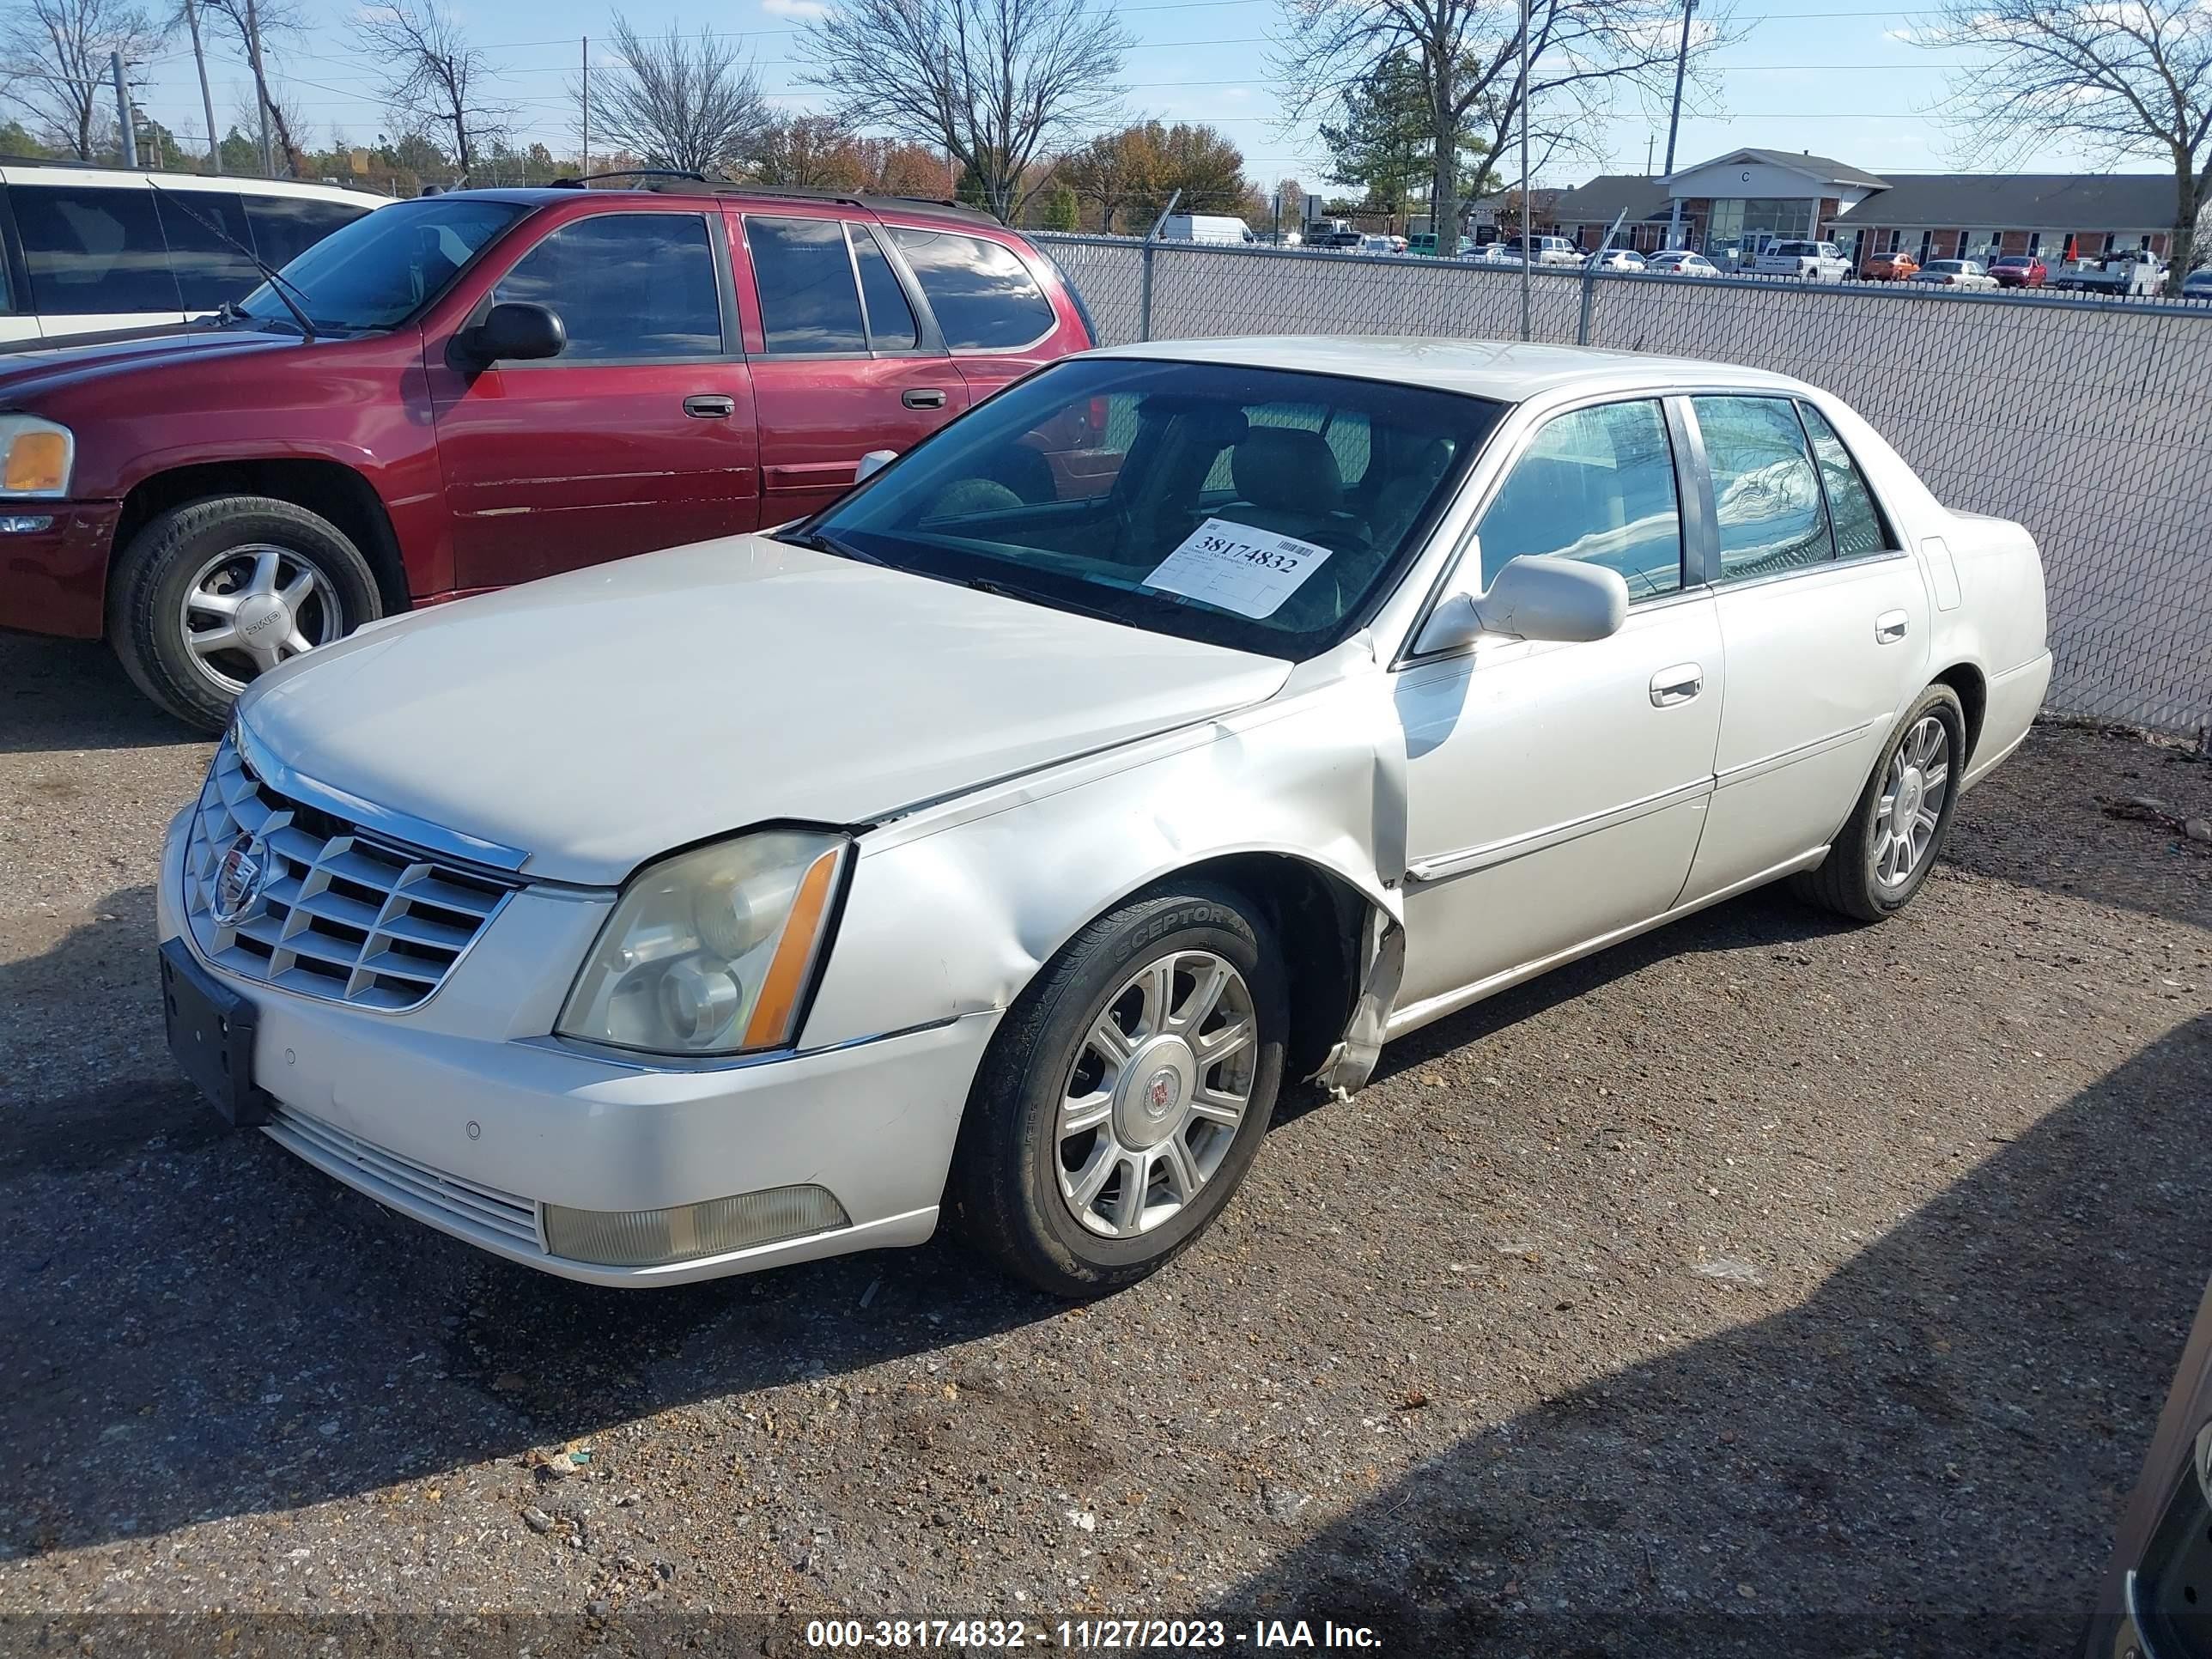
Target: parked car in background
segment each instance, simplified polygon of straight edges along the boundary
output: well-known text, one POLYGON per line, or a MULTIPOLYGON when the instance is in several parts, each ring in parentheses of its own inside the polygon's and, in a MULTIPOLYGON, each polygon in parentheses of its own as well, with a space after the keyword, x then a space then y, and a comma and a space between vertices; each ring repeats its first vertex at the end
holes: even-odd
POLYGON ((1499 240, 1481 246, 1462 256, 1468 262, 1491 265, 1510 265, 1516 268, 1522 264, 1522 251, 1519 242, 1499 240))
POLYGON ((107 331, 179 325, 246 295, 262 281, 251 257, 279 268, 333 231, 389 203, 384 197, 313 184, 10 161, 0 166, 0 344, 19 344, 107 331))
POLYGON ((2064 266, 2051 276, 2049 285, 2055 289, 2130 297, 2146 297, 2156 295, 2165 283, 2166 264, 2148 249, 2116 251, 2110 255, 2064 266))
POLYGON ((1256 240, 1243 219, 1231 216, 1175 214, 1168 216, 1162 223, 1159 239, 1207 245, 1243 246, 1256 240))
POLYGON ((2001 287, 2039 288, 2045 284, 2049 273, 2047 264, 2037 256, 2024 254, 2002 255, 1987 266, 1987 272, 2001 287))
POLYGON ((774 534, 725 538, 392 620, 277 670, 248 691, 198 800, 171 824, 155 887, 171 1048, 228 1115, 388 1206, 528 1267, 611 1285, 659 1285, 927 1237, 944 1216, 1012 1273, 1061 1296, 1097 1296, 1151 1273, 1202 1233, 1258 1157, 1285 1081, 1360 1088, 1382 1043, 1610 942, 1780 878, 1827 909, 1871 922, 1905 908, 1936 866, 1959 800, 2026 736, 2051 672, 2039 557, 2021 525, 1946 510, 1884 441, 1838 399, 1793 380, 1734 366, 1542 346, 1298 337, 1133 345, 1048 367, 912 450, 829 508, 774 534), (1050 491, 1026 501, 999 480, 1006 454, 1040 455, 1050 491))
MULTIPOLYGON (((1407 252, 1433 257, 1437 253, 1437 241, 1436 234, 1431 231, 1414 234, 1407 240, 1407 252)), ((1463 257, 1474 249, 1474 244, 1471 237, 1462 235, 1457 238, 1459 256, 1463 257)))
POLYGON ((2190 272, 2182 284, 2183 297, 2198 299, 2212 299, 2212 267, 2203 267, 2190 272))
POLYGON ((1835 243, 1798 240, 1780 240, 1771 242, 1756 256, 1751 267, 1756 274, 1788 276, 1814 282, 1841 282, 1850 275, 1850 266, 1835 243))
POLYGON ((1873 254, 1862 264, 1861 274, 1864 279, 1875 281, 1907 281, 1918 272, 1920 266, 1912 254, 1900 249, 1890 252, 1873 254))
POLYGON ((1956 259, 1930 260, 1910 279, 1912 283, 1966 289, 1995 289, 2001 284, 1976 261, 1956 259))
POLYGON ((1710 260, 1695 252, 1677 249, 1662 251, 1649 257, 1645 262, 1646 270, 1656 274, 1703 277, 1719 276, 1722 271, 1710 260))
MULTIPOLYGON (((15 355, 0 366, 0 621, 31 631, 109 641, 142 690, 181 720, 217 731, 237 694, 260 672, 390 612, 627 555, 804 516, 849 488, 864 453, 907 448, 962 410, 1045 362, 1093 343, 1079 301, 1044 254, 983 215, 925 202, 672 185, 657 189, 470 191, 392 204, 333 234, 251 295, 222 329, 15 355)), ((1042 453, 1008 451, 997 481, 1018 500, 1047 499, 1055 487, 1042 453)))
POLYGON ((1580 266, 1584 261, 1584 253, 1574 242, 1564 237, 1547 235, 1534 239, 1537 263, 1543 265, 1580 266))
POLYGON ((1649 268, 1644 256, 1632 249, 1612 248, 1589 257, 1585 261, 1586 267, 1603 271, 1641 274, 1649 268))

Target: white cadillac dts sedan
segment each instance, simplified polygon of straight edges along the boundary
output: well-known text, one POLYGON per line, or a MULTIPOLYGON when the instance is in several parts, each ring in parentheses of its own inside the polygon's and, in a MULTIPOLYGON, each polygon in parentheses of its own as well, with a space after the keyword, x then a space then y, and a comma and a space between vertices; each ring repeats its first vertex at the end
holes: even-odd
POLYGON ((929 1237, 942 1216, 1029 1281, 1072 1297, 1107 1291, 1158 1267, 1206 1228, 1251 1164, 1286 1080, 1358 1089, 1385 1041, 1585 952, 1785 876, 1814 902, 1874 922, 1909 902, 1942 848, 1960 796, 2022 740, 2051 670, 2039 551, 2021 526, 1946 509, 1864 421, 1815 387, 1725 365, 1527 345, 1278 338, 1127 347, 1062 362, 990 398, 809 520, 604 566, 380 623, 258 680, 163 853, 161 964, 172 1048, 222 1110, 386 1206, 517 1261, 602 1285, 658 1285, 929 1237))

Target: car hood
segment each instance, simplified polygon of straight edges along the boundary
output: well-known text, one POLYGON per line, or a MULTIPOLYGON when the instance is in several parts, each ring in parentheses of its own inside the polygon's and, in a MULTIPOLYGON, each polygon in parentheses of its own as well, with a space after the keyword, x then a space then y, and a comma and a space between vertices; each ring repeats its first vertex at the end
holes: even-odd
POLYGON ((915 804, 1264 700, 1288 678, 1287 662, 1135 629, 748 535, 638 556, 383 623, 264 677, 241 702, 240 714, 258 750, 330 791, 526 854, 526 874, 589 884, 613 884, 659 852, 771 819, 860 825, 915 804))
POLYGON ((11 404, 26 397, 88 378, 173 362, 303 346, 297 335, 244 328, 220 329, 174 327, 92 337, 72 343, 69 339, 0 351, 0 401, 11 404))

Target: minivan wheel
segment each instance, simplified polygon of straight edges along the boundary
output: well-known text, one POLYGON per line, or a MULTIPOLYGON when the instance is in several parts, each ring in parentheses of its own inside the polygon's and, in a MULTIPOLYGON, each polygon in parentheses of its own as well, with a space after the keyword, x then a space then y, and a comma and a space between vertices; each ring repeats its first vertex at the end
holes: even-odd
POLYGON ((376 580, 358 548, 331 522, 302 507, 275 498, 237 495, 204 499, 160 514, 137 532, 118 562, 111 580, 108 629, 114 649, 133 680, 151 700, 179 720, 208 732, 221 732, 237 697, 254 678, 294 656, 337 640, 382 612, 376 580))
POLYGON ((1794 889, 1808 902, 1856 920, 1877 922, 1903 908, 1920 889, 1948 836, 1966 759, 1965 715, 1954 691, 1940 683, 1923 693, 1901 720, 1877 762, 1850 821, 1821 865, 1793 878, 1794 889))
POLYGON ((1288 1016, 1285 980, 1267 920, 1244 896, 1209 884, 1180 881, 1139 896, 1091 925, 1047 966, 1007 1016, 977 1074, 947 1191, 952 1218, 964 1235, 1014 1273, 1056 1296, 1092 1297, 1139 1280, 1178 1255, 1224 1208, 1264 1139, 1279 1085, 1288 1016))

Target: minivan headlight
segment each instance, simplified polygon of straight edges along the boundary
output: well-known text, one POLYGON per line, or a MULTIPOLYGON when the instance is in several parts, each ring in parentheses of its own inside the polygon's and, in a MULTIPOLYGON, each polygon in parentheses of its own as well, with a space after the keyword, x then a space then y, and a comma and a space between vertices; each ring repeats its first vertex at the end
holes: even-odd
POLYGON ((626 887, 577 978, 556 1029, 563 1036, 671 1056, 714 1056, 784 1047, 793 1040, 801 1009, 823 950, 849 842, 841 835, 810 830, 771 830, 744 835, 672 856, 641 871, 626 887))
POLYGON ((69 428, 36 416, 0 413, 0 496, 59 497, 67 495, 74 457, 74 437, 69 428))

